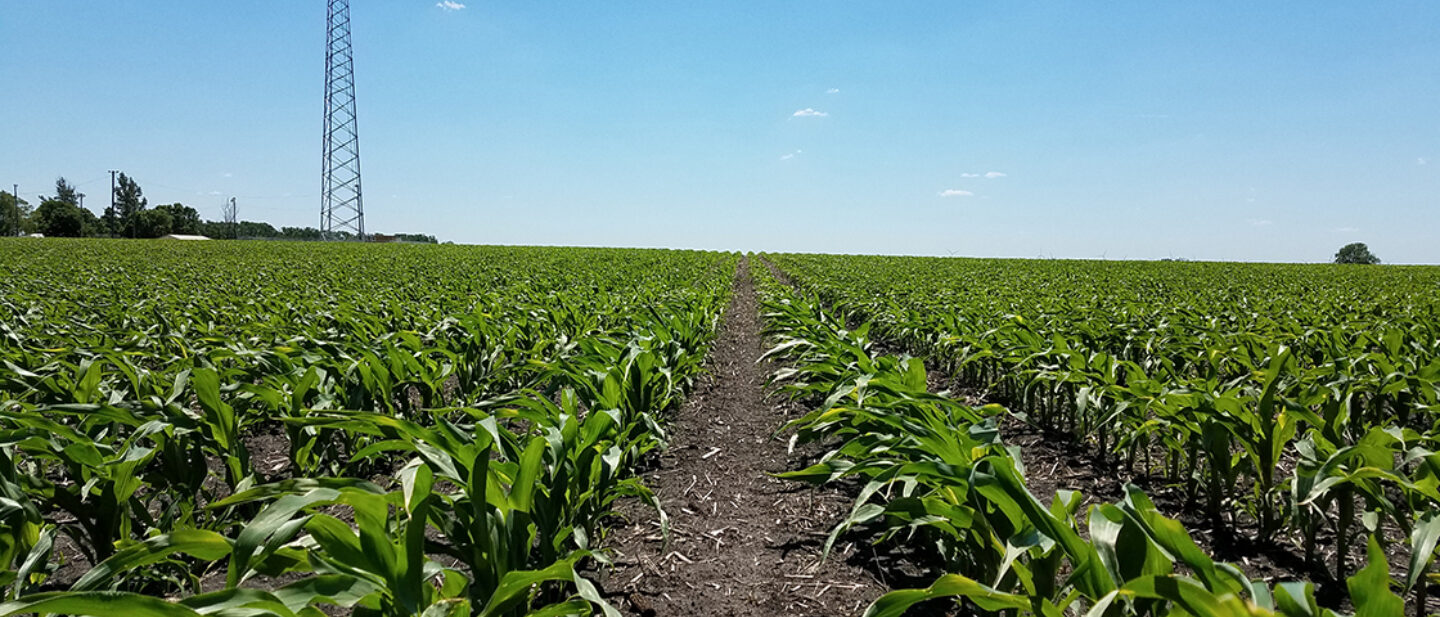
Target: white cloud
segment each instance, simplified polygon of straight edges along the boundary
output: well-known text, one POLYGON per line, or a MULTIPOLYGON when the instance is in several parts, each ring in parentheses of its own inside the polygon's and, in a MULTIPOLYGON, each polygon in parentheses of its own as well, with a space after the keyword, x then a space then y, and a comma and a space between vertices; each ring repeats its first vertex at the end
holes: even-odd
POLYGON ((1361 229, 1354 227, 1347 226, 1335 228, 1331 231, 1338 233, 1350 233, 1359 232, 1361 229))
POLYGON ((970 173, 968 172, 959 174, 961 178, 982 178, 993 179, 1007 177, 1008 174, 996 171, 991 171, 982 174, 980 173, 970 173))
POLYGON ((219 191, 210 191, 207 195, 214 196, 219 196, 223 194, 219 191))
POLYGON ((815 110, 812 108, 807 108, 798 110, 792 114, 792 117, 827 117, 829 113, 815 110))
POLYGON ((779 160, 789 160, 794 158, 798 155, 804 151, 796 149, 796 151, 782 155, 779 160))
POLYGON ((451 0, 443 0, 435 5, 447 12, 453 12, 465 9, 466 5, 462 3, 451 0))
POLYGON ((974 196, 974 192, 957 189, 947 189, 939 193, 939 196, 944 197, 969 197, 974 196))
POLYGON ((1417 165, 1422 166, 1424 166, 1428 164, 1428 159, 1423 157, 1419 157, 1421 158, 1417 158, 1417 165))
POLYGON ((222 177, 226 178, 230 178, 234 176, 232 172, 226 172, 222 174, 222 177))
POLYGON ((825 91, 825 93, 830 95, 837 94, 841 91, 837 88, 831 88, 825 91))
POLYGON ((983 177, 992 179, 997 178, 1005 177, 1008 175, 1002 172, 994 171, 989 171, 983 177))
POLYGON ((960 178, 978 178, 983 176, 977 173, 964 173, 960 174, 960 178))
POLYGON ((1261 227, 1273 225, 1273 221, 1266 219, 1251 218, 1246 220, 1250 225, 1256 227, 1261 227))

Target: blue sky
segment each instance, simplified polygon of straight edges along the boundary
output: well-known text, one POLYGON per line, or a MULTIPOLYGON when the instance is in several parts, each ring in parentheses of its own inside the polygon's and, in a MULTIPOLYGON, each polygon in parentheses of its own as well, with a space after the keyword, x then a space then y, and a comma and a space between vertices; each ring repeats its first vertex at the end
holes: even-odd
MULTIPOLYGON (((1385 261, 1440 264, 1440 3, 602 2, 468 2, 454 9, 425 0, 352 0, 367 229, 429 233, 462 243, 589 245, 978 256, 1324 261, 1347 241, 1364 241, 1385 261)), ((137 178, 152 203, 184 202, 217 220, 223 197, 238 196, 241 217, 286 225, 318 224, 325 7, 321 0, 226 3, 157 0, 72 3, 2 0, 0 15, 0 184, 32 201, 62 175, 79 184, 94 211, 108 201, 109 168, 137 178)))

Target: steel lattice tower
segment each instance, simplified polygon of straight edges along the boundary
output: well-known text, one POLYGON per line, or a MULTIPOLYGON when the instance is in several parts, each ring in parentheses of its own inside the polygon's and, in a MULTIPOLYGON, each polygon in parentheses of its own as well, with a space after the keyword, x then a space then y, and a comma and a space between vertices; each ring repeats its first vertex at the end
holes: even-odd
POLYGON ((362 198, 349 5, 349 0, 328 0, 328 14, 322 183, 320 232, 325 239, 335 239, 343 232, 350 232, 363 241, 365 237, 362 198))

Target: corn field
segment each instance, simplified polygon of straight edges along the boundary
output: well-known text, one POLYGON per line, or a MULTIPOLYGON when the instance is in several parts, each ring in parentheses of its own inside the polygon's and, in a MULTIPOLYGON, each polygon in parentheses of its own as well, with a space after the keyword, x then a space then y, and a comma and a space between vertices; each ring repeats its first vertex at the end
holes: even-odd
POLYGON ((30 613, 145 616, 350 614, 398 617, 617 614, 581 571, 602 561, 603 522, 617 499, 634 497, 660 507, 631 473, 635 462, 664 443, 664 416, 697 376, 728 294, 737 256, 717 253, 636 250, 211 243, 204 246, 61 240, 0 245, 0 484, 0 616, 30 613))
MULTIPOLYGON (((668 447, 672 417, 704 374, 739 272, 739 254, 664 250, 215 242, 174 244, 49 239, 0 241, 0 615, 487 617, 621 615, 616 591, 596 583, 613 560, 606 541, 622 504, 641 504, 669 544, 667 503, 639 475, 668 447)), ((778 475, 787 481, 848 491, 822 551, 853 542, 924 549, 929 585, 879 594, 864 614, 891 617, 941 606, 946 613, 1054 617, 1430 615, 1437 613, 1435 552, 1440 539, 1440 271, 1435 268, 944 259, 781 254, 750 257, 748 271, 760 302, 771 388, 800 409, 773 436, 822 453, 778 475), (1072 452, 1103 481, 1080 486, 1035 464, 1034 443, 1072 452), (1284 576, 1259 574, 1247 554, 1286 564, 1284 576)))
POLYGON ((929 589, 895 590, 872 605, 869 615, 899 615, 912 604, 939 597, 963 598, 973 610, 1014 615, 1332 615, 1344 610, 1360 615, 1433 614, 1437 605, 1428 601, 1440 521, 1440 424, 1439 271, 1432 268, 1357 269, 1338 266, 1068 262, 779 255, 770 257, 796 288, 767 280, 766 318, 778 345, 769 353, 794 363, 774 379, 796 397, 814 402, 813 412, 792 422, 798 438, 835 444, 820 463, 786 476, 815 484, 850 478, 863 482, 852 512, 831 537, 861 529, 877 542, 900 540, 934 546, 947 571, 929 589), (1063 488, 1044 502, 1028 489, 1020 450, 1005 443, 1006 431, 1020 425, 1083 450, 1092 464, 1126 481, 1121 501, 1080 508, 1085 496, 1063 488), (1257 544, 1296 555, 1302 566, 1295 580, 1257 580, 1198 545, 1181 521, 1161 514, 1140 484, 1172 494, 1183 513, 1214 532, 1212 545, 1257 544), (969 405, 931 392, 922 358, 981 403, 969 405))

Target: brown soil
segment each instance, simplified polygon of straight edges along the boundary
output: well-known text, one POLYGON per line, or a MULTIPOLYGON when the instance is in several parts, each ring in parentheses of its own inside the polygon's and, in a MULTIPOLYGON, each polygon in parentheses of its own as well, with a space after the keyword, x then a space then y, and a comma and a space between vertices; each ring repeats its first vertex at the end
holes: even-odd
POLYGON ((886 589, 859 565, 858 547, 843 540, 823 564, 820 555, 827 533, 849 509, 852 499, 836 490, 816 489, 774 478, 771 474, 803 466, 814 450, 787 451, 787 443, 774 435, 793 410, 777 396, 767 397, 764 384, 770 366, 755 361, 763 352, 757 302, 746 259, 737 269, 732 297, 710 359, 709 371, 670 423, 670 447, 643 479, 656 493, 670 519, 671 541, 666 546, 654 510, 633 502, 622 509, 630 524, 616 527, 607 541, 616 565, 600 574, 603 588, 633 615, 692 616, 857 615, 886 589))

